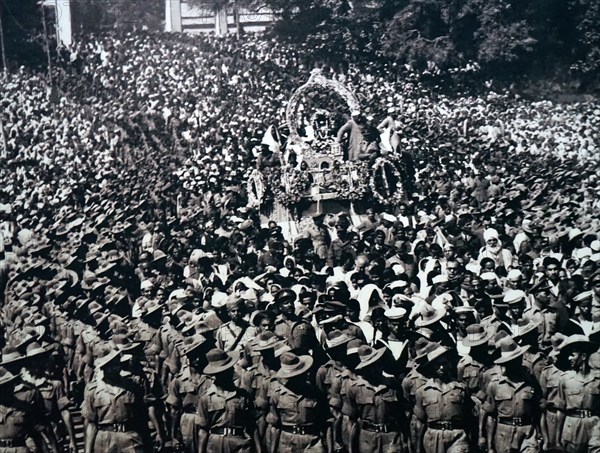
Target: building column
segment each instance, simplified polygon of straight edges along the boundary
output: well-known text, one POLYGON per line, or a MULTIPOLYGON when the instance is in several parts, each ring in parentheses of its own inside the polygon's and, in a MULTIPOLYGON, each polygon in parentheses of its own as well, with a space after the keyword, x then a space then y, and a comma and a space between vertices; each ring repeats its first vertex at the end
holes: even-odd
POLYGON ((228 21, 227 12, 227 6, 222 6, 215 10, 215 34, 218 36, 225 36, 228 32, 228 26, 227 19, 228 21))
POLYGON ((165 0, 165 31, 170 32, 182 32, 181 6, 181 0, 165 0))

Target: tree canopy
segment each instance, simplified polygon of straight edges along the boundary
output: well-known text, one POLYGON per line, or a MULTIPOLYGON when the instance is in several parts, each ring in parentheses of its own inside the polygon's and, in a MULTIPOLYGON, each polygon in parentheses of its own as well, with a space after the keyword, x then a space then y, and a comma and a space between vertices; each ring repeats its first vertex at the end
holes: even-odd
POLYGON ((480 65, 488 75, 500 77, 506 76, 541 75, 568 78, 574 76, 584 84, 597 83, 600 66, 600 2, 595 0, 337 0, 264 0, 276 13, 279 20, 274 29, 282 37, 310 44, 307 48, 322 54, 323 58, 336 59, 347 53, 353 59, 385 57, 398 63, 416 68, 426 68, 433 64, 441 68, 455 67, 474 62, 480 65))

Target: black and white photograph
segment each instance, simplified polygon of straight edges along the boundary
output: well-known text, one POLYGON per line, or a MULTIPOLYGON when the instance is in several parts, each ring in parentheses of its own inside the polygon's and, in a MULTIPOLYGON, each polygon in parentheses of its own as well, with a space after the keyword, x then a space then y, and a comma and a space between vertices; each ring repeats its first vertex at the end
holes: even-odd
POLYGON ((600 453, 600 0, 0 0, 0 453, 600 453))

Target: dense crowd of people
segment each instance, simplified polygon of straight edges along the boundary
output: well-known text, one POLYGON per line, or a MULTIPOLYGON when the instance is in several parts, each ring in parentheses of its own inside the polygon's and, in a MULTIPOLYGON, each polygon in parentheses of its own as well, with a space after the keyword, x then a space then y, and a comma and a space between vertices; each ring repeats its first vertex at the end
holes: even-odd
MULTIPOLYGON (((36 451, 134 452, 161 451, 210 452, 390 452, 537 451, 600 452, 600 195, 598 158, 600 111, 593 102, 558 104, 491 92, 486 96, 447 95, 424 88, 417 79, 399 80, 393 67, 385 64, 334 69, 308 59, 308 50, 255 36, 231 37, 132 34, 89 37, 62 52, 54 66, 52 89, 45 76, 23 69, 2 79, 2 147, 0 173, 0 269, 2 345, 0 376, 0 453, 36 451), (409 155, 416 175, 401 204, 356 206, 363 216, 348 212, 316 214, 298 237, 288 237, 272 218, 266 224, 258 206, 248 203, 245 178, 268 159, 279 165, 263 138, 270 127, 283 149, 289 132, 284 120, 287 101, 317 63, 324 74, 347 85, 360 100, 362 121, 398 138, 393 153, 409 155), (83 447, 79 446, 70 408, 80 406, 85 428, 83 447)), ((377 149, 381 137, 369 135, 377 149)))

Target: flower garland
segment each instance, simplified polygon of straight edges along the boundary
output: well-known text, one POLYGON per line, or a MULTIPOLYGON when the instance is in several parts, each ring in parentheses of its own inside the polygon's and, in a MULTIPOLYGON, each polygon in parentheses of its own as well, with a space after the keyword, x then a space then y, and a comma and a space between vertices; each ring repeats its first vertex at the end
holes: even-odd
POLYGON ((249 206, 254 207, 260 207, 261 203, 263 197, 265 192, 265 188, 262 176, 258 170, 254 169, 250 174, 247 181, 247 188, 248 202, 249 206))
POLYGON ((276 180, 275 172, 272 173, 270 179, 272 190, 277 201, 284 206, 289 207, 296 204, 306 197, 311 186, 310 173, 293 168, 288 167, 279 169, 279 176, 276 180))
POLYGON ((403 201, 404 191, 402 183, 402 178, 397 166, 397 161, 386 158, 380 157, 375 162, 372 168, 371 175, 369 179, 369 187, 374 198, 380 203, 384 205, 396 205, 403 201), (381 179, 381 184, 387 192, 384 197, 381 193, 381 187, 378 187, 378 179, 381 179), (387 174, 386 169, 391 169, 391 175, 387 174), (381 170, 381 177, 378 176, 378 170, 381 170), (393 176, 390 182, 388 176, 393 176))

